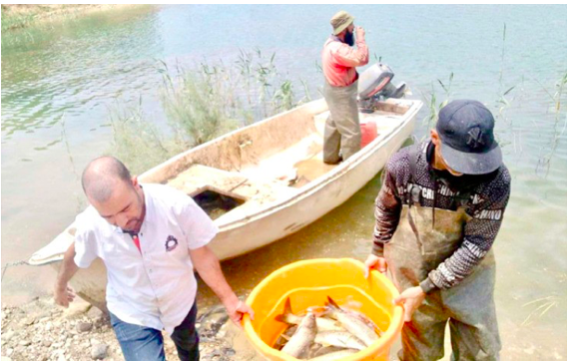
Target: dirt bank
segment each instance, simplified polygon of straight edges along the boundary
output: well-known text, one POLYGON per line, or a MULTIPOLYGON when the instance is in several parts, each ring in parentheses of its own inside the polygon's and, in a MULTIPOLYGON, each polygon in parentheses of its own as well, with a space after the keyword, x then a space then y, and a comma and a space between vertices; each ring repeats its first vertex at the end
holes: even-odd
POLYGON ((16 29, 23 28, 36 24, 45 22, 61 20, 70 18, 99 11, 106 11, 129 6, 150 6, 148 5, 107 4, 43 4, 39 5, 17 4, 2 4, 1 10, 2 12, 2 31, 8 31, 16 29))

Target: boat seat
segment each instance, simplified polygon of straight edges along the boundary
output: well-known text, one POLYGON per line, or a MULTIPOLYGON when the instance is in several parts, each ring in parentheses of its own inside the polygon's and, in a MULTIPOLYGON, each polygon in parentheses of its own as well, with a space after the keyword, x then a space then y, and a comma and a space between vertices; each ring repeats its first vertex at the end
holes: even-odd
MULTIPOLYGON (((235 172, 227 171, 199 164, 194 164, 186 170, 167 182, 168 185, 177 189, 193 197, 207 189, 213 190, 216 192, 231 195, 232 191, 247 182, 248 178, 239 173, 235 172)), ((248 196, 237 196, 245 199, 248 196)))

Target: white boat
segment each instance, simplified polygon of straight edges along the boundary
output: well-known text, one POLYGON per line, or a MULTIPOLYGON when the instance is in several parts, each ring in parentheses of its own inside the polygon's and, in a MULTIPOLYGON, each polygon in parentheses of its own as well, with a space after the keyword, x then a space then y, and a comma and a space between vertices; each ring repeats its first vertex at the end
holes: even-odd
MULTIPOLYGON (((371 142, 350 158, 337 165, 327 165, 322 162, 323 132, 328 112, 325 100, 320 99, 227 134, 176 156, 139 176, 139 182, 168 184, 195 198, 211 215, 220 232, 209 245, 221 260, 236 257, 276 241, 299 230, 323 216, 347 200, 378 174, 391 155, 398 150, 413 130, 415 117, 423 103, 417 100, 389 99, 375 103, 374 113, 360 113, 361 123, 376 123, 377 135, 371 142)), ((102 261, 96 260, 88 270, 80 270, 70 283, 80 296, 98 306, 103 308, 106 283, 106 272, 102 261)), ((49 244, 34 254, 28 262, 33 265, 52 264, 57 270, 65 252, 74 240, 75 227, 71 225, 49 244)))

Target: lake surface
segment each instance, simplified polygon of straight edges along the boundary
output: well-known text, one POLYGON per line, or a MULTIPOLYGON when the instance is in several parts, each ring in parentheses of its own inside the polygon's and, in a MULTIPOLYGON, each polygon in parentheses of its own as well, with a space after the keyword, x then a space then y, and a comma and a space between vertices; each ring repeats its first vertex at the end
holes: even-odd
MULTIPOLYGON (((163 76, 158 72, 159 62, 191 68, 201 63, 233 65, 241 51, 259 49, 266 54, 276 53, 275 62, 281 75, 293 81, 297 97, 304 95, 300 79, 307 83, 312 97, 316 97, 324 79, 317 67, 322 46, 330 32, 329 19, 340 7, 334 6, 197 6, 178 6, 122 8, 2 34, 2 265, 24 259, 58 235, 86 205, 78 177, 88 161, 109 150, 112 137, 108 114, 115 106, 134 105, 142 101, 142 108, 159 127, 165 125, 165 117, 158 95, 163 76)), ((496 298, 504 349, 502 359, 566 359, 566 259, 567 213, 566 86, 562 87, 560 110, 555 111, 555 85, 567 74, 566 6, 381 6, 365 5, 343 7, 356 16, 356 24, 364 27, 373 62, 379 59, 393 67, 396 81, 407 81, 413 92, 412 98, 427 100, 433 90, 439 103, 447 97, 438 80, 446 85, 453 72, 450 98, 472 98, 484 102, 497 116, 497 132, 513 181, 511 198, 495 248, 498 264, 496 298), (504 92, 515 86, 505 97, 507 104, 499 103, 504 92)), ((270 271, 300 258, 352 256, 363 260, 369 252, 373 223, 373 203, 380 186, 378 176, 346 203, 323 218, 284 240, 223 264, 229 280, 239 294, 246 294, 270 271)), ((10 267, 2 279, 2 300, 14 302, 49 290, 54 282, 50 268, 10 267)), ((429 127, 421 121, 430 114, 426 103, 417 121, 416 139, 424 137, 429 127)), ((215 302, 207 288, 200 289, 202 305, 215 302)))

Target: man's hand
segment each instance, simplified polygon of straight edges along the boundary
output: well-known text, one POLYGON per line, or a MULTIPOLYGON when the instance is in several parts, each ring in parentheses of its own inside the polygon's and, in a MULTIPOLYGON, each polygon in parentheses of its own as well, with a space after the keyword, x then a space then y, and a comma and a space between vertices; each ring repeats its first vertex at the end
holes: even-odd
POLYGON ((68 304, 73 301, 76 295, 72 288, 71 288, 66 285, 62 286, 58 285, 57 284, 54 290, 54 299, 56 303, 57 304, 66 308, 70 305, 68 304))
POLYGON ((394 304, 403 304, 404 310, 404 321, 407 322, 411 321, 412 316, 415 310, 422 304, 424 299, 426 295, 420 286, 409 288, 402 292, 399 296, 394 299, 394 304))
POLYGON ((237 299, 227 303, 223 303, 227 311, 230 318, 237 326, 241 327, 241 322, 244 316, 244 314, 248 313, 251 319, 254 319, 254 313, 252 309, 242 301, 237 299))
POLYGON ((365 278, 368 278, 370 270, 373 269, 379 270, 382 274, 386 273, 387 269, 387 263, 385 259, 386 258, 375 256, 374 254, 370 254, 366 260, 365 263, 365 278))
POLYGON ((218 258, 215 255, 207 246, 189 251, 193 264, 200 276, 205 282, 215 293, 219 298, 225 307, 231 320, 238 326, 242 328, 241 323, 244 314, 248 313, 253 320, 254 314, 253 310, 243 302, 239 300, 227 282, 222 272, 218 258))
POLYGON ((356 39, 359 40, 363 40, 365 35, 365 31, 362 27, 358 26, 355 29, 356 35, 356 39))

